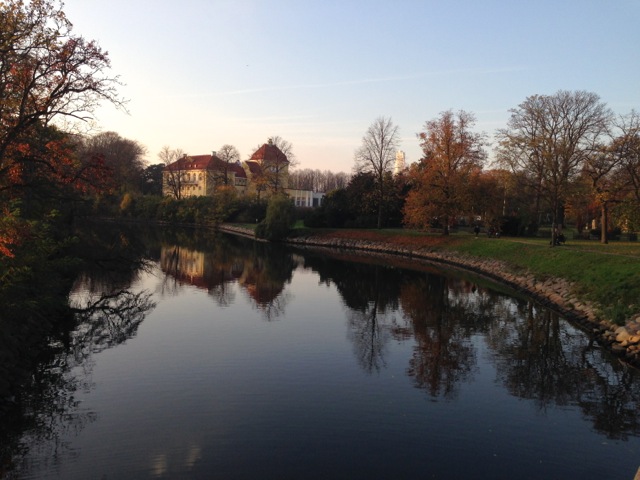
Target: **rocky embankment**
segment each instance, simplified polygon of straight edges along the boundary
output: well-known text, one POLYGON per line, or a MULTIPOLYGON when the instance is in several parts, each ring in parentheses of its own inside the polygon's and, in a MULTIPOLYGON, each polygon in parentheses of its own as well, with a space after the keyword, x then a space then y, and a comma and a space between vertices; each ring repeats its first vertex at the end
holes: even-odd
MULTIPOLYGON (((624 326, 617 325, 599 316, 597 306, 576 296, 572 283, 560 278, 539 279, 529 272, 517 271, 509 265, 497 260, 473 257, 454 252, 427 248, 406 247, 392 243, 320 236, 288 238, 287 243, 302 247, 316 247, 354 250, 370 252, 380 255, 399 255, 405 257, 418 259, 472 272, 500 283, 534 298, 540 303, 558 312, 566 318, 580 325, 592 334, 597 341, 629 365, 640 368, 640 314, 628 320, 624 326)), ((219 228, 225 232, 251 237, 255 236, 251 230, 225 225, 219 228)))

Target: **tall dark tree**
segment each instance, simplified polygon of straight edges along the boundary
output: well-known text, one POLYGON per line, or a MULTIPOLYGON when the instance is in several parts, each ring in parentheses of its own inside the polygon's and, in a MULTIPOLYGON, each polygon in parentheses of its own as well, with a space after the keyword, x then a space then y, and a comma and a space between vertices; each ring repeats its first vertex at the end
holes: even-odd
POLYGON ((170 165, 186 155, 181 149, 172 149, 168 146, 163 146, 161 150, 158 154, 158 158, 164 166, 162 191, 171 195, 177 199, 181 199, 182 195, 182 187, 183 173, 180 169, 170 168, 170 165))
POLYGON ((219 169, 215 171, 214 176, 216 184, 228 186, 230 184, 231 178, 230 174, 232 166, 240 161, 240 154, 236 147, 229 144, 225 144, 214 154, 222 161, 219 169))
POLYGON ((105 166, 110 172, 117 189, 122 192, 141 193, 143 186, 143 174, 146 164, 144 157, 146 149, 136 141, 124 138, 114 132, 104 132, 91 137, 85 138, 80 145, 79 152, 82 157, 90 158, 98 156, 102 158, 105 166))
POLYGON ((553 95, 535 95, 527 98, 518 108, 512 109, 507 129, 498 130, 498 137, 500 142, 499 157, 503 163, 514 171, 525 171, 538 182, 541 195, 549 202, 552 214, 552 245, 555 245, 555 237, 562 220, 563 208, 569 193, 570 184, 577 177, 590 153, 605 132, 612 113, 595 93, 580 91, 559 91, 553 95))
POLYGON ((153 164, 146 167, 145 168, 142 174, 143 183, 142 188, 142 193, 145 195, 151 195, 162 196, 162 185, 164 164, 153 164))
POLYGON ((378 117, 369 127, 362 139, 362 144, 355 154, 355 172, 360 173, 370 173, 374 175, 376 184, 375 188, 377 216, 377 228, 382 228, 384 205, 386 199, 387 189, 386 174, 391 172, 395 162, 395 158, 399 143, 399 134, 397 126, 393 124, 391 118, 378 117))

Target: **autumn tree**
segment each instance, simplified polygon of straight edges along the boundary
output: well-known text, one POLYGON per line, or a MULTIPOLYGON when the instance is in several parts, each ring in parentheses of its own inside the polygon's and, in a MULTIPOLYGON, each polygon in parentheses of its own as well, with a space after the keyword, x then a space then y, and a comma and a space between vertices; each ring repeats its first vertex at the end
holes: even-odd
POLYGON ((262 166, 266 181, 272 192, 276 193, 287 187, 288 175, 289 168, 293 168, 297 164, 297 160, 293 151, 293 145, 288 141, 277 135, 269 138, 268 145, 276 148, 270 149, 272 155, 266 155, 262 166))
POLYGON ((377 215, 377 228, 382 228, 383 218, 387 189, 387 174, 392 171, 399 142, 399 136, 398 127, 392 123, 392 118, 378 117, 369 127, 362 139, 362 144, 355 153, 355 165, 354 172, 359 173, 372 173, 375 179, 375 199, 377 215))
POLYGON ((80 121, 91 120, 96 106, 104 100, 122 108, 123 102, 117 93, 118 78, 109 76, 110 61, 106 53, 95 43, 73 33, 71 24, 62 10, 62 4, 55 0, 6 0, 0 3, 0 193, 3 202, 32 188, 30 182, 38 174, 40 179, 47 177, 52 184, 80 189, 85 188, 92 181, 87 169, 99 166, 99 160, 84 163, 72 154, 67 129, 80 121), (55 127, 62 135, 54 132, 55 127))
MULTIPOLYGON (((509 171, 502 169, 476 171, 470 179, 468 185, 471 203, 469 213, 474 217, 480 217, 487 227, 502 231, 508 234, 519 234, 519 228, 504 228, 507 221, 511 223, 515 220, 513 213, 516 208, 516 200, 513 174, 509 171)), ((523 218, 518 218, 518 227, 523 218)))
POLYGON ((595 202, 600 207, 600 242, 604 244, 608 243, 609 215, 611 206, 623 201, 630 179, 625 175, 624 164, 626 149, 623 144, 627 140, 623 137, 612 139, 611 143, 595 145, 583 164, 583 172, 590 185, 595 202))
POLYGON ((483 148, 485 141, 485 134, 472 132, 475 121, 473 114, 461 110, 455 114, 450 110, 441 113, 438 118, 426 122, 424 129, 418 136, 423 153, 423 157, 418 163, 411 166, 409 174, 413 187, 407 197, 404 209, 404 219, 406 224, 416 227, 426 227, 436 218, 442 225, 444 234, 448 235, 451 222, 458 216, 471 211, 470 182, 474 173, 481 170, 486 154, 483 148))
MULTIPOLYGON (((110 64, 107 54, 94 42, 73 34, 72 25, 67 19, 60 4, 54 0, 33 0, 27 3, 16 0, 7 0, 0 5, 0 176, 4 181, 15 161, 11 154, 13 149, 25 143, 33 128, 39 125, 46 125, 55 120, 89 120, 100 101, 105 100, 122 107, 123 103, 117 93, 118 79, 107 75, 110 64)), ((46 157, 26 161, 48 162, 46 157)), ((54 170, 56 165, 49 165, 54 170)))
POLYGON ((586 160, 601 136, 605 133, 611 114, 606 106, 596 94, 583 91, 559 91, 552 95, 536 95, 528 97, 518 108, 512 109, 507 128, 498 131, 499 146, 498 155, 501 163, 515 172, 524 171, 537 183, 540 195, 547 201, 551 209, 552 219, 552 245, 555 245, 556 230, 563 222, 563 208, 568 196, 571 183, 579 175, 586 160))

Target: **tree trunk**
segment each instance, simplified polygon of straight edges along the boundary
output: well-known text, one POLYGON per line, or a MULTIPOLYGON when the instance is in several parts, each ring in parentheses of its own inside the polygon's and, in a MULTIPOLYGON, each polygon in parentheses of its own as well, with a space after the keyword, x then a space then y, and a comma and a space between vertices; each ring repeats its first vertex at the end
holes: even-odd
POLYGON ((605 201, 603 201, 601 207, 601 230, 600 243, 604 244, 608 244, 608 232, 607 234, 608 226, 608 203, 605 201))
POLYGON ((378 182, 380 182, 379 189, 378 208, 377 225, 377 229, 381 229, 382 227, 383 206, 384 200, 384 187, 383 183, 384 179, 381 175, 378 182))
POLYGON ((557 199, 554 199, 554 203, 552 211, 552 221, 551 236, 551 240, 550 244, 552 248, 556 246, 557 231, 558 206, 558 202, 557 199))

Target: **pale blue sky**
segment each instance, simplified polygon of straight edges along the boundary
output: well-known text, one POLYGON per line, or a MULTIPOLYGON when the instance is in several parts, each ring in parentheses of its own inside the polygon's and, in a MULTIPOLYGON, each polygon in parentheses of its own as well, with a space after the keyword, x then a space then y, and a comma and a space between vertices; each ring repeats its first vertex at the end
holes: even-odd
POLYGON ((533 94, 552 94, 561 89, 594 91, 618 114, 640 109, 640 0, 432 1, 320 0, 183 0, 175 3, 161 0, 65 0, 65 12, 74 25, 74 33, 96 40, 110 54, 113 70, 126 85, 120 91, 129 101, 130 116, 109 107, 98 110, 100 127, 139 142, 148 149, 147 160, 155 164, 162 145, 180 148, 192 155, 208 153, 227 143, 237 146, 244 160, 269 137, 277 134, 292 143, 301 168, 351 172, 354 154, 368 126, 379 116, 391 117, 399 129, 409 163, 421 157, 416 132, 442 111, 463 109, 477 115, 477 130, 491 134, 506 124, 510 110, 533 94))

